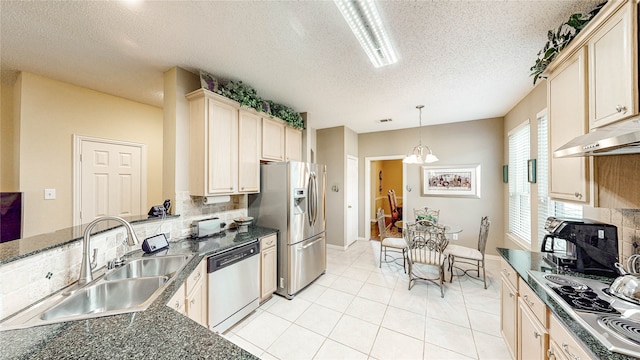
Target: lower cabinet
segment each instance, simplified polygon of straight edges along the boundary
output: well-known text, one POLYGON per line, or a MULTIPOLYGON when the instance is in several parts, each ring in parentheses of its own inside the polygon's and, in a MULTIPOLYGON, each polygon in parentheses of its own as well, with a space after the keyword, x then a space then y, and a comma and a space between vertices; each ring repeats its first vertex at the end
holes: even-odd
POLYGON ((516 359, 517 331, 517 307, 518 293, 509 282, 509 281, 502 276, 501 285, 501 317, 500 330, 512 358, 516 359))
POLYGON ((538 320, 526 303, 520 299, 518 306, 518 321, 519 325, 518 338, 518 359, 529 360, 543 360, 545 359, 548 342, 548 332, 538 320))
POLYGON ((273 234, 268 236, 267 236, 260 239, 261 253, 261 270, 260 293, 260 302, 264 301, 271 297, 277 288, 277 234, 273 234))
POLYGON ((554 314, 549 319, 549 334, 550 338, 549 349, 547 355, 549 360, 579 360, 577 359, 583 360, 594 359, 589 354, 561 324, 554 314))
POLYGON ((207 300, 207 283, 204 279, 206 275, 206 259, 203 259, 185 281, 167 304, 170 307, 182 314, 187 316, 204 327, 208 327, 207 300))
POLYGON ((186 316, 185 297, 185 284, 182 284, 178 290, 169 301, 166 305, 170 307, 181 314, 186 316))

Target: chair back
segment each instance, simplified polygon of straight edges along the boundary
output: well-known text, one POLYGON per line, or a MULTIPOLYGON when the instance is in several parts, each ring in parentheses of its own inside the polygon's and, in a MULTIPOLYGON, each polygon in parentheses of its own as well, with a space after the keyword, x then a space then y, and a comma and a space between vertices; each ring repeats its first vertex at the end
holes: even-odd
POLYGON ((432 209, 427 207, 422 208, 414 209, 414 216, 416 221, 425 220, 430 222, 434 224, 438 224, 439 214, 439 210, 432 209))
POLYGON ((409 258, 412 263, 420 263, 440 266, 443 262, 445 257, 443 253, 449 242, 445 235, 444 228, 427 221, 422 220, 412 224, 407 224, 403 230, 405 239, 408 246, 408 252, 409 258))
POLYGON ((488 216, 484 216, 481 220, 480 230, 479 232, 478 249, 483 256, 484 256, 487 242, 489 229, 490 225, 490 221, 488 220, 488 216))
POLYGON ((384 211, 382 208, 378 208, 377 213, 377 219, 380 237, 380 241, 381 240, 386 237, 386 231, 385 218, 384 211))
POLYGON ((401 208, 399 208, 397 204, 397 200, 395 192, 395 190, 391 189, 389 190, 388 191, 388 198, 390 206, 390 210, 392 219, 392 223, 396 221, 401 219, 402 215, 401 212, 401 208))

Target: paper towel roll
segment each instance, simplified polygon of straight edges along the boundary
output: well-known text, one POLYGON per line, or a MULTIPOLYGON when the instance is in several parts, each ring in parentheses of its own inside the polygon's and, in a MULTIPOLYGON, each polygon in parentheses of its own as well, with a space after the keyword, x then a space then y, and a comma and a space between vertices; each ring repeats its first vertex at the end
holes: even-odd
POLYGON ((217 196, 203 197, 202 200, 203 204, 210 205, 208 204, 222 203, 229 202, 231 199, 229 195, 225 195, 227 196, 217 196))

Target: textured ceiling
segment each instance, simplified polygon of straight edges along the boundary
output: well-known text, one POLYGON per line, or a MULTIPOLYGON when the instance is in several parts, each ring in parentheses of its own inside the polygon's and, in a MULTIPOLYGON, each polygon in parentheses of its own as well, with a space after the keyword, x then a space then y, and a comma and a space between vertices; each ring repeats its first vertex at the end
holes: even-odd
POLYGON ((359 133, 413 127, 418 125, 416 104, 424 104, 423 123, 427 125, 504 116, 533 86, 528 72, 545 40, 547 31, 565 21, 571 13, 589 11, 599 1, 399 1, 379 2, 380 11, 399 56, 399 63, 378 69, 373 67, 332 1, 247 1, 243 2, 171 1, 151 1, 132 3, 117 1, 14 1, 0 0, 0 56, 3 81, 11 81, 17 71, 25 71, 145 103, 162 106, 163 72, 176 65, 194 72, 201 69, 225 79, 240 80, 254 87, 261 97, 285 104, 301 112, 308 112, 311 126, 317 128, 345 125, 359 133), (378 123, 383 118, 393 118, 391 123, 378 123))

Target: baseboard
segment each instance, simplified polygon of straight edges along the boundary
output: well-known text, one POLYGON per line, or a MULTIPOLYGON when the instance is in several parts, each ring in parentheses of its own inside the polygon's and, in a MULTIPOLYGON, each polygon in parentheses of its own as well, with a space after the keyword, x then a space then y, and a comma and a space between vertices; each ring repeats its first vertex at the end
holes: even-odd
POLYGON ((341 250, 347 250, 349 246, 353 245, 356 241, 362 241, 360 240, 368 241, 367 239, 360 237, 359 237, 348 244, 344 246, 335 245, 331 244, 326 244, 326 247, 329 248, 341 250))

